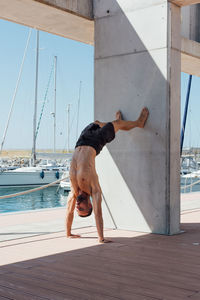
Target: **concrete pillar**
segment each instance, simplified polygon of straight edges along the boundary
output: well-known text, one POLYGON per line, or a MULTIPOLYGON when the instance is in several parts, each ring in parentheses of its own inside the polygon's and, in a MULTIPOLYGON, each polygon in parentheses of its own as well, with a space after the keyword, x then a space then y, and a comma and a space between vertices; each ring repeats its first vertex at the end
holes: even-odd
POLYGON ((105 225, 113 223, 120 229, 126 229, 164 234, 174 234, 179 232, 180 202, 179 171, 180 115, 180 72, 181 68, 180 53, 181 42, 180 33, 180 8, 166 0, 94 0, 95 32, 95 119, 103 121, 109 121, 114 119, 116 110, 121 110, 125 120, 135 120, 143 106, 149 107, 150 115, 145 129, 136 128, 128 132, 118 132, 114 141, 105 148, 96 160, 98 174, 104 197, 112 214, 113 220, 106 217, 105 225))

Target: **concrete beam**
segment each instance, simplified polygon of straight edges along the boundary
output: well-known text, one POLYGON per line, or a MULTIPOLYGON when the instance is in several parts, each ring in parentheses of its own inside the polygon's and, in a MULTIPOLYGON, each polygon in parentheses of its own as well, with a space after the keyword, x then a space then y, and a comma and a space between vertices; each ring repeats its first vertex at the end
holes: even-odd
POLYGON ((91 20, 93 19, 93 1, 91 0, 34 0, 34 1, 43 3, 51 6, 68 12, 73 13, 79 16, 84 17, 91 20))
POLYGON ((196 4, 200 3, 200 0, 169 0, 169 2, 173 3, 179 6, 184 6, 196 4))
POLYGON ((92 0, 75 0, 71 1, 59 0, 28 0, 14 0, 10 1, 6 0, 0 0, 0 18, 44 31, 57 35, 61 36, 89 44, 93 44, 94 40, 94 23, 92 20, 92 0))
POLYGON ((181 45, 181 71, 183 72, 197 76, 200 76, 200 43, 184 38, 182 38, 181 45))

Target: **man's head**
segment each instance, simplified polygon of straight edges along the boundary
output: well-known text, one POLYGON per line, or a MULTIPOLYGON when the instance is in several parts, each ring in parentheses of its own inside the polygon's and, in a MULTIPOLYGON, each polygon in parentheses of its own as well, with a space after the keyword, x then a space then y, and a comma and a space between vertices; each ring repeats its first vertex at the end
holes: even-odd
POLYGON ((80 192, 82 193, 78 195, 76 199, 76 209, 78 213, 79 216, 82 217, 87 217, 87 216, 91 215, 92 211, 92 205, 90 200, 90 196, 86 193, 84 192, 80 192))

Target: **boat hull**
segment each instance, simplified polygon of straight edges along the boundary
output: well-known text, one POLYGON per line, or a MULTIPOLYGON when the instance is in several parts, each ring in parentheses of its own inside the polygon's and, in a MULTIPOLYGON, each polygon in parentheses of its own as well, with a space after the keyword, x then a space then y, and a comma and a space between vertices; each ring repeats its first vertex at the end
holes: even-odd
POLYGON ((70 191, 71 189, 71 187, 70 182, 62 181, 64 182, 60 182, 60 187, 65 191, 70 191))
POLYGON ((13 172, 4 172, 0 173, 0 187, 4 187, 31 186, 35 186, 48 184, 57 180, 62 177, 63 172, 61 171, 58 172, 54 171, 43 171, 43 173, 40 172, 42 171, 34 172, 17 172, 11 171, 13 172))

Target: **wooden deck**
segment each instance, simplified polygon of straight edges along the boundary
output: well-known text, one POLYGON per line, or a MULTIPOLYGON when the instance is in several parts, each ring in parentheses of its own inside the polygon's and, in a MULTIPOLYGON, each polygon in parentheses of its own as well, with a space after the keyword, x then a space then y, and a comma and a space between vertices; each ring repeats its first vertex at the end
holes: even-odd
POLYGON ((77 299, 105 300, 110 299, 151 300, 149 299, 178 300, 188 299, 195 300, 200 299, 200 209, 182 212, 182 229, 186 232, 175 236, 165 236, 118 230, 106 230, 106 234, 114 243, 98 245, 96 237, 96 229, 92 226, 74 231, 82 234, 82 238, 74 240, 66 238, 64 231, 33 236, 1 242, 0 247, 0 299, 29 300, 51 299, 52 300, 77 299))

